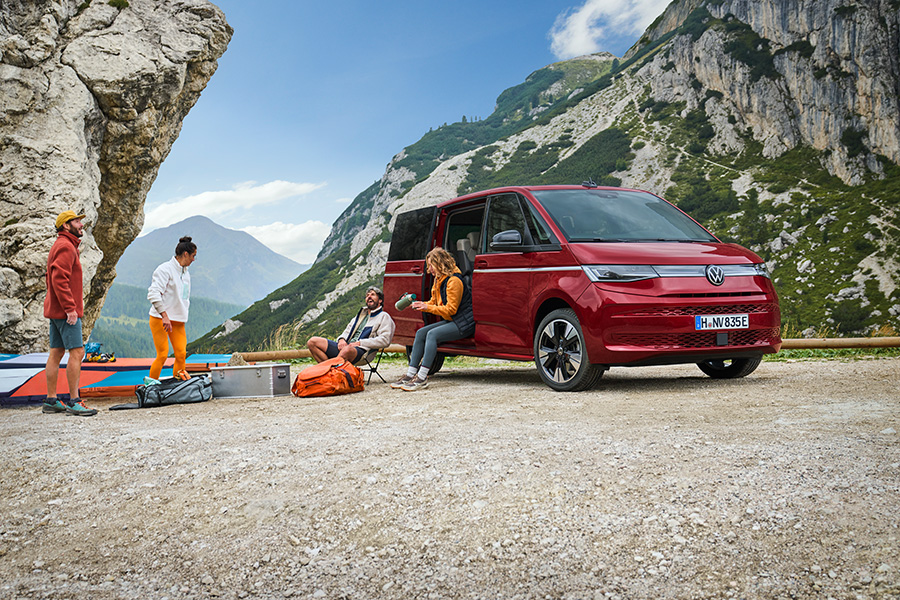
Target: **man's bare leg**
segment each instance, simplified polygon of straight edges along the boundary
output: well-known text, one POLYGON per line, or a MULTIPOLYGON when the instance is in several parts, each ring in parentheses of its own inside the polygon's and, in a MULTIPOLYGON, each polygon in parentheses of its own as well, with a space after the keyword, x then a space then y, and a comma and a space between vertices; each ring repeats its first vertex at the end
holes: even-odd
POLYGON ((328 341, 326 338, 318 337, 312 337, 307 343, 307 347, 317 363, 320 363, 328 359, 326 352, 328 341))
MULTIPOLYGON (((52 398, 57 398, 57 389, 59 365, 65 353, 64 348, 51 348, 49 352, 45 369, 47 388, 47 397, 52 398)), ((80 372, 80 363, 79 365, 79 374, 80 372)))
POLYGON ((66 369, 66 375, 71 399, 80 398, 80 376, 82 361, 85 353, 83 347, 78 348, 69 349, 69 358, 66 369))

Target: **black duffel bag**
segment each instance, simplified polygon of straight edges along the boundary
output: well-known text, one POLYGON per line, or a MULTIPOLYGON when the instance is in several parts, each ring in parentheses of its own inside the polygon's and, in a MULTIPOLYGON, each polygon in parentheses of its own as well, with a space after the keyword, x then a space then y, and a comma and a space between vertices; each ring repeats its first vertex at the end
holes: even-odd
POLYGON ((110 410, 116 410, 140 408, 150 408, 175 404, 195 403, 210 400, 212 396, 211 377, 207 374, 191 376, 187 381, 176 378, 169 378, 161 380, 159 384, 151 385, 138 385, 134 391, 138 399, 138 403, 123 404, 110 407, 110 410))

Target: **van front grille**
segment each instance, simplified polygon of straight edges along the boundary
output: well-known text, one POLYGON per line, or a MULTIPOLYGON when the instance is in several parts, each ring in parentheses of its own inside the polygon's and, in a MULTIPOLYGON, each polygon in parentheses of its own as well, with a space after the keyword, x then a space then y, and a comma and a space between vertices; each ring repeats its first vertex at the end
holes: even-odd
POLYGON ((719 305, 703 306, 689 306, 655 307, 626 313, 630 316, 640 316, 661 317, 707 315, 744 314, 757 314, 774 312, 778 310, 777 304, 772 303, 760 304, 719 305))
MULTIPOLYGON (((717 342, 717 331, 699 331, 695 332, 666 334, 658 333, 634 333, 614 334, 611 341, 615 345, 639 346, 644 348, 667 349, 701 349, 722 347, 717 342)), ((728 330, 728 346, 761 346, 772 345, 779 340, 780 332, 779 328, 766 328, 746 330, 728 330)))

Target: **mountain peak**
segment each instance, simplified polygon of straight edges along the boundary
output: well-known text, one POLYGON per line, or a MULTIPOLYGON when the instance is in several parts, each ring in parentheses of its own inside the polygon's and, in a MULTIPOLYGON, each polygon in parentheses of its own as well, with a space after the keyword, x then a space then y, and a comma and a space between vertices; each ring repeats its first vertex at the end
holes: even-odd
POLYGON ((223 227, 207 217, 198 215, 148 233, 135 240, 126 250, 117 266, 116 283, 146 287, 156 266, 173 256, 178 240, 184 236, 190 236, 198 248, 198 259, 191 268, 192 282, 192 296, 247 306, 298 276, 305 267, 288 258, 274 252, 248 233, 223 227))

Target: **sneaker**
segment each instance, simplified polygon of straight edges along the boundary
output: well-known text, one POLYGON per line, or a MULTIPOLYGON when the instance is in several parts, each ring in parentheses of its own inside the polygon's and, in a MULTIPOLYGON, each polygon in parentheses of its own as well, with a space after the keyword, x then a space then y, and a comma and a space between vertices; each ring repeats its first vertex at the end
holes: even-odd
POLYGON ((57 398, 45 398, 42 408, 42 412, 47 414, 56 413, 66 412, 68 406, 57 398))
POLYGON ((420 390, 426 388, 428 384, 427 379, 420 379, 417 377, 407 383, 401 386, 402 391, 415 391, 420 390))
POLYGON ((66 410, 68 414, 80 416, 92 416, 96 415, 98 411, 96 409, 92 409, 86 406, 80 398, 77 398, 70 401, 67 406, 66 410))
POLYGON ((390 384, 390 387, 394 389, 402 389, 403 386, 413 381, 414 377, 407 375, 405 375, 399 379, 395 382, 390 384))
POLYGON ((174 376, 174 377, 181 380, 186 381, 190 379, 190 375, 184 370, 183 370, 178 371, 174 376))

